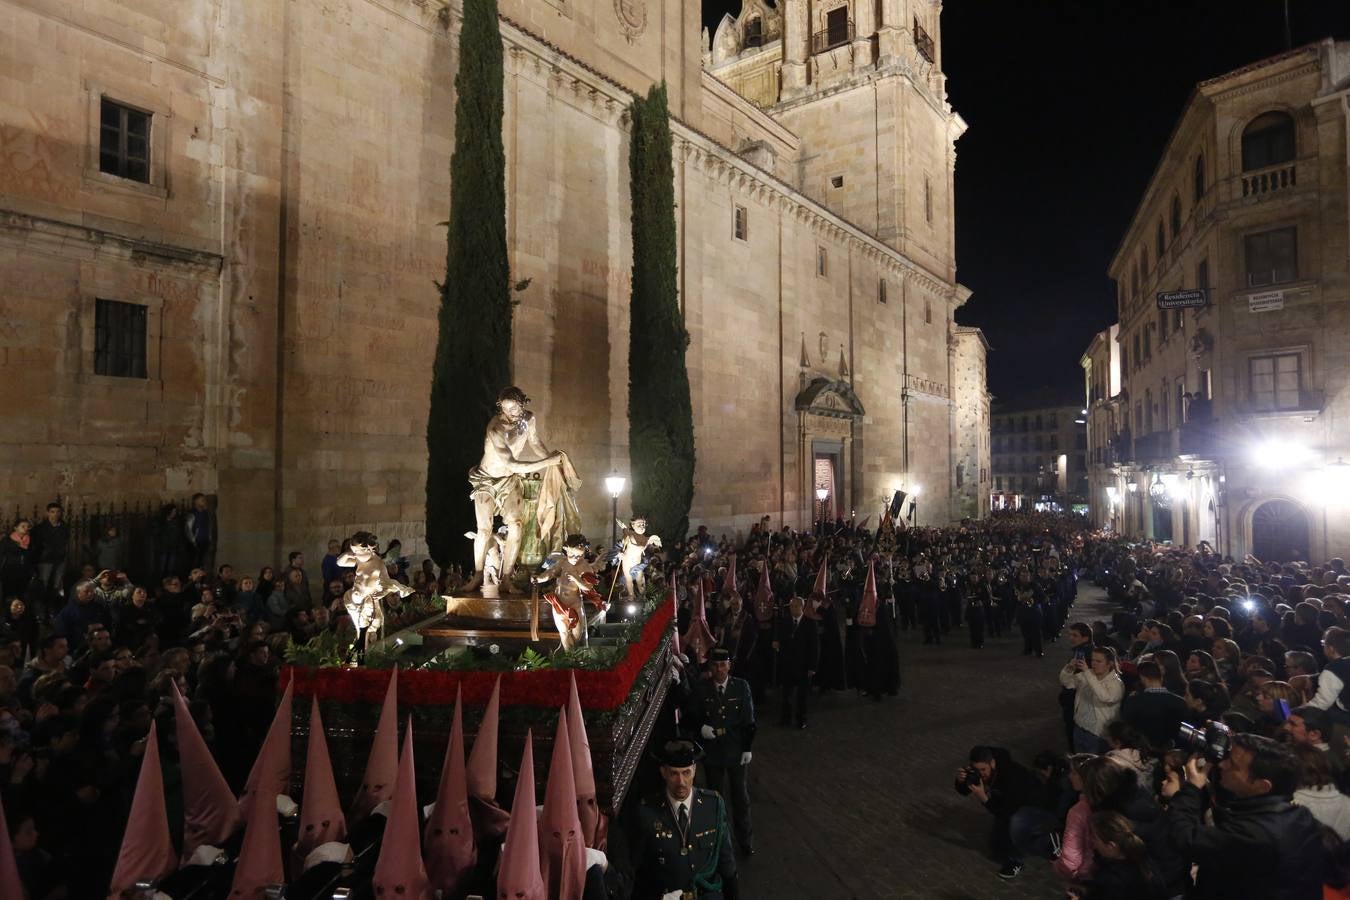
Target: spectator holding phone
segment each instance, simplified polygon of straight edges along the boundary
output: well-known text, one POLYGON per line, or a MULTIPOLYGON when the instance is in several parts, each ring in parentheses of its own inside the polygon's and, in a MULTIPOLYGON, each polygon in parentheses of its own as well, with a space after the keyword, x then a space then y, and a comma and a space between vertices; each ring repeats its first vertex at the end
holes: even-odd
POLYGON ((1087 660, 1073 657, 1061 670, 1059 676, 1061 687, 1075 689, 1074 722, 1074 750, 1081 753, 1104 753, 1108 748, 1105 735, 1107 726, 1118 717, 1124 693, 1124 686, 1119 674, 1114 649, 1103 647, 1093 647, 1087 660))

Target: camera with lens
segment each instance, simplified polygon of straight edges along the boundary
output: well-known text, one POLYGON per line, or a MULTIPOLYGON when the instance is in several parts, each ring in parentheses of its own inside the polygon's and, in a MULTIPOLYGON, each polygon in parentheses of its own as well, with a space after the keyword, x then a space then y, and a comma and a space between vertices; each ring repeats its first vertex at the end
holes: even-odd
POLYGON ((982 780, 980 773, 975 768, 971 767, 964 770, 964 785, 967 787, 973 787, 980 784, 982 780))
POLYGON ((1231 748, 1231 732, 1229 727, 1220 722, 1210 722, 1203 726, 1197 726, 1182 722, 1176 739, 1179 749, 1202 755, 1210 763, 1217 764, 1229 755, 1231 748))

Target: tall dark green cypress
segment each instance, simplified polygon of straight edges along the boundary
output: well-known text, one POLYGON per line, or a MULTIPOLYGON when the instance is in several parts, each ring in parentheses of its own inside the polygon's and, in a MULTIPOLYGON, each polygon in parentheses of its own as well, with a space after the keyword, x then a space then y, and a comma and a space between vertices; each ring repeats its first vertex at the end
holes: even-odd
POLYGON ((678 304, 677 251, 672 150, 666 89, 663 83, 633 101, 630 158, 633 264, 629 369, 629 431, 633 512, 647 516, 651 531, 673 540, 687 535, 689 510, 692 502, 695 452, 690 391, 685 355, 689 339, 678 304))
POLYGON ((469 545, 462 535, 476 526, 466 475, 480 461, 485 427, 493 414, 497 393, 510 383, 512 309, 505 215, 505 161, 502 137, 503 103, 503 55, 496 0, 465 0, 456 83, 455 143, 451 164, 451 191, 446 274, 441 290, 438 342, 433 371, 427 432, 427 543, 432 558, 442 565, 464 557, 469 545))

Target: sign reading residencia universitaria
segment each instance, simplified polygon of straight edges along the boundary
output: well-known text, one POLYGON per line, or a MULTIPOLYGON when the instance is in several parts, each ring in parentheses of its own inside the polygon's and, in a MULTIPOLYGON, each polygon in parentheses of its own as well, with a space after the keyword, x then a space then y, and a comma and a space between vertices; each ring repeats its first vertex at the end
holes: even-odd
POLYGON ((1203 308, 1207 305, 1207 289, 1187 289, 1178 291, 1158 292, 1156 295, 1157 309, 1163 309, 1203 308))

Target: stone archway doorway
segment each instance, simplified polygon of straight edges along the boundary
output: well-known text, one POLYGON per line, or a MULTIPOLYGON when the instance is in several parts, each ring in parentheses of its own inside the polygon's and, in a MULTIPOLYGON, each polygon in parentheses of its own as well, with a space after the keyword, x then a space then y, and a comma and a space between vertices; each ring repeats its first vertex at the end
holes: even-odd
POLYGON ((1254 510, 1252 517, 1252 554, 1264 562, 1284 562, 1309 559, 1310 545, 1310 531, 1307 514, 1301 506, 1289 500, 1276 499, 1265 502, 1254 510))
POLYGON ((855 505, 854 495, 857 486, 853 474, 858 468, 857 456, 861 447, 857 429, 865 414, 861 403, 847 382, 816 378, 804 387, 793 401, 799 424, 799 501, 800 524, 807 527, 823 519, 847 518, 855 505), (827 492, 825 501, 819 501, 817 493, 821 488, 827 492))

